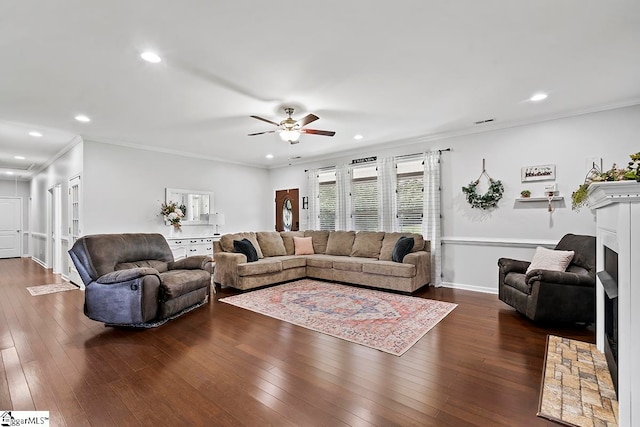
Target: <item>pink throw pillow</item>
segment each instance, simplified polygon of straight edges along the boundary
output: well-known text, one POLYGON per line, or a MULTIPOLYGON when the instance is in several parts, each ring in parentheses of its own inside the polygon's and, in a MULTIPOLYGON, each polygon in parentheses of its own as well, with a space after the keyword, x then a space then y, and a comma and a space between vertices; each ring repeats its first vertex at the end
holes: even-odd
POLYGON ((312 237, 301 237, 293 236, 295 251, 294 255, 309 255, 314 254, 313 246, 312 241, 312 237))

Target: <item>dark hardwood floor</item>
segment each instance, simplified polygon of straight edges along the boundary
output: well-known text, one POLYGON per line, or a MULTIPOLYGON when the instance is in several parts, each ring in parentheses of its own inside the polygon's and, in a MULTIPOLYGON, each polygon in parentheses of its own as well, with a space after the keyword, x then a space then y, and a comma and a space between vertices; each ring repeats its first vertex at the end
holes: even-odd
POLYGON ((201 425, 286 426, 396 425, 445 426, 536 426, 556 425, 536 417, 546 337, 547 333, 593 342, 593 329, 581 327, 550 329, 534 325, 491 295, 458 290, 427 288, 416 296, 454 302, 460 305, 400 358, 225 304, 215 300, 236 292, 231 290, 219 291, 213 302, 153 330, 128 330, 108 328, 83 316, 83 291, 77 290, 34 297, 29 294, 26 287, 61 281, 30 259, 0 259, 0 410, 49 410, 53 426, 201 425))

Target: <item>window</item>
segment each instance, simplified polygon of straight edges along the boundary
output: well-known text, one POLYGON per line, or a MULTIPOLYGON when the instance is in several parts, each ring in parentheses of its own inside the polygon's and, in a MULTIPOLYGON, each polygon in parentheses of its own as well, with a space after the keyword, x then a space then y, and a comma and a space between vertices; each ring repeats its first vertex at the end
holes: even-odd
POLYGON ((397 167, 397 213, 399 232, 407 232, 422 233, 423 206, 424 194, 424 184, 423 180, 424 172, 424 168, 421 160, 410 160, 412 161, 398 162, 397 167))
POLYGON ((335 230, 336 210, 336 177, 335 170, 323 171, 318 174, 319 188, 318 199, 319 205, 319 221, 321 230, 335 230))
POLYGON ((362 231, 378 231, 378 199, 377 176, 376 166, 371 166, 359 167, 353 169, 351 194, 352 198, 352 222, 355 230, 362 231))

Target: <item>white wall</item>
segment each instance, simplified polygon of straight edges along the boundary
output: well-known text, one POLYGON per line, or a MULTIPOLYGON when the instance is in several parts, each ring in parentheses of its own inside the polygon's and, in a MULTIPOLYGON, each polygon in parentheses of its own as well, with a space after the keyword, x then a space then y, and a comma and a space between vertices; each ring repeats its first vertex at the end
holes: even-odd
MULTIPOLYGON (((269 170, 208 160, 91 141, 84 141, 84 175, 83 180, 84 234, 128 232, 158 232, 168 235, 171 227, 165 225, 160 214, 160 204, 165 200, 165 187, 206 191, 214 193, 214 211, 226 214, 226 224, 221 231, 225 232, 272 229, 273 223, 270 218, 274 196, 269 187, 269 170)), ((213 226, 188 226, 184 225, 182 234, 201 234, 213 230, 213 226)))
POLYGON ((66 253, 69 248, 69 238, 68 234, 69 224, 69 191, 68 182, 70 178, 80 175, 82 171, 83 145, 82 138, 76 137, 77 143, 54 160, 50 165, 33 177, 30 183, 31 210, 30 227, 30 253, 35 260, 48 267, 52 267, 51 255, 47 250, 47 234, 51 231, 47 222, 49 189, 59 184, 61 188, 62 258, 62 274, 67 275, 70 260, 66 253))
POLYGON ((0 197, 18 197, 22 198, 22 229, 23 235, 22 250, 22 254, 28 254, 29 249, 28 244, 28 232, 29 228, 28 207, 28 203, 30 190, 30 186, 29 182, 25 181, 0 179, 0 197))
MULTIPOLYGON (((308 195, 305 169, 350 163, 351 159, 369 156, 386 157, 449 148, 453 151, 442 153, 442 196, 443 236, 448 238, 443 248, 443 281, 446 285, 488 292, 497 292, 497 259, 504 256, 520 259, 531 259, 536 244, 551 244, 567 233, 595 235, 595 218, 589 210, 572 211, 570 195, 584 180, 586 172, 586 159, 590 157, 602 157, 604 169, 609 169, 614 161, 623 168, 629 159, 629 154, 639 151, 640 121, 640 105, 498 130, 393 147, 393 143, 357 154, 306 164, 277 168, 270 171, 271 190, 286 188, 300 188, 300 197, 308 195), (564 203, 556 204, 553 213, 548 213, 546 203, 519 203, 515 201, 522 189, 530 189, 534 196, 543 196, 543 187, 550 182, 521 183, 520 175, 521 167, 542 164, 555 164, 559 194, 565 198, 564 203), (472 209, 464 199, 461 187, 477 179, 482 172, 482 158, 486 159, 487 172, 492 178, 501 180, 506 189, 498 208, 489 212, 472 209)), ((306 225, 306 212, 301 210, 301 229, 306 225)), ((487 191, 484 180, 479 187, 479 192, 487 191)))

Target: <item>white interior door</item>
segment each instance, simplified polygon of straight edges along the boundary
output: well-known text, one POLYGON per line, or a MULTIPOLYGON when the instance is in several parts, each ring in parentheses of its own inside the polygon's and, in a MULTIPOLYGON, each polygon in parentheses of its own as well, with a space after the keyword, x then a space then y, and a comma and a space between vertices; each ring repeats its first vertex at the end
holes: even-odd
POLYGON ((14 198, 0 197, 0 212, 3 212, 0 216, 0 258, 5 258, 20 257, 22 250, 22 198, 14 198))
MULTIPOLYGON (((69 180, 69 210, 69 245, 72 246, 81 235, 81 208, 80 204, 81 198, 81 184, 80 175, 69 180)), ((79 286, 84 287, 83 283, 75 266, 71 259, 69 262, 69 277, 70 281, 79 286)))

